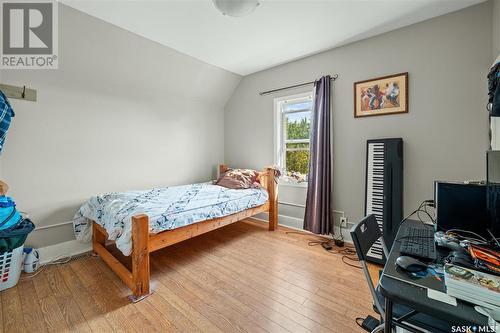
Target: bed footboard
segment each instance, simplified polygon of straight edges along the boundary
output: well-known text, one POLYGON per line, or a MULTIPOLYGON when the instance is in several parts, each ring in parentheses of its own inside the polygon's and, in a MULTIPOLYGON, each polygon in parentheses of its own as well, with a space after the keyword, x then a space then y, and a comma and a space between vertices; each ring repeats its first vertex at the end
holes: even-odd
POLYGON ((131 257, 132 261, 132 272, 109 252, 105 245, 106 240, 108 236, 104 228, 99 225, 95 222, 92 222, 93 234, 93 251, 100 256, 103 260, 118 276, 131 290, 133 294, 128 297, 132 302, 136 302, 146 297, 150 294, 150 279, 149 236, 149 221, 147 215, 143 215, 132 216, 132 243, 133 245, 131 257))
POLYGON ((132 240, 133 244, 132 259, 132 267, 133 287, 132 289, 133 293, 132 297, 134 302, 143 298, 150 294, 150 271, 149 228, 149 220, 147 215, 143 214, 132 217, 132 240))

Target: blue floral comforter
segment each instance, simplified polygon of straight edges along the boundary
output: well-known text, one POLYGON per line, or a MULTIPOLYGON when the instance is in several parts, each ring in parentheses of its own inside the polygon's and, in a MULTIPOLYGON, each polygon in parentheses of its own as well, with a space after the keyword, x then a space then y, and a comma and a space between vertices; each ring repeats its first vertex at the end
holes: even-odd
POLYGON ((149 216, 150 232, 155 233, 180 227, 206 220, 229 215, 264 204, 268 199, 268 194, 266 190, 261 188, 249 189, 229 189, 208 183, 195 184, 154 189, 146 191, 135 191, 120 193, 110 193, 93 197, 80 208, 74 217, 74 230, 77 239, 89 241, 91 237, 91 227, 90 220, 95 221, 106 229, 110 240, 115 240, 117 248, 125 255, 130 255, 132 249, 131 238, 131 217, 138 214, 145 214, 149 216))

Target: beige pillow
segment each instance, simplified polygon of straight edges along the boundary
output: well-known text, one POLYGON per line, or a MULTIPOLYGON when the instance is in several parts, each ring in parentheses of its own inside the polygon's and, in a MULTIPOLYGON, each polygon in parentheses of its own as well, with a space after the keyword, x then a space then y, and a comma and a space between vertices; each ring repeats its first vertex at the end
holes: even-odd
POLYGON ((248 169, 230 169, 222 175, 219 178, 214 184, 231 189, 240 189, 257 188, 261 186, 258 180, 259 173, 257 171, 248 169))

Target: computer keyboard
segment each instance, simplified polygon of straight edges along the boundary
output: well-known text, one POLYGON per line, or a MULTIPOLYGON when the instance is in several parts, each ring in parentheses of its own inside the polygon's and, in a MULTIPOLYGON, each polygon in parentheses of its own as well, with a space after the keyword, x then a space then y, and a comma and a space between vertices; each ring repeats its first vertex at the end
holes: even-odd
POLYGON ((426 260, 436 260, 437 256, 435 243, 434 238, 434 230, 429 228, 421 227, 408 227, 405 234, 401 236, 401 243, 400 252, 402 255, 406 255, 426 260))

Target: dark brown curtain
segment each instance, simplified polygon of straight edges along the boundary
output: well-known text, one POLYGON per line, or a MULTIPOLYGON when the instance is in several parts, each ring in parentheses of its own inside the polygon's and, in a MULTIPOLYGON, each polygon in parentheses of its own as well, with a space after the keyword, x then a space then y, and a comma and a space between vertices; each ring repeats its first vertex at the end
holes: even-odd
POLYGON ((331 119, 330 114, 330 76, 325 76, 315 82, 315 88, 314 107, 311 126, 310 154, 308 183, 308 187, 304 223, 304 229, 312 232, 316 234, 326 234, 333 233, 332 222, 331 199, 331 185, 332 169, 331 164, 330 123, 331 119))

